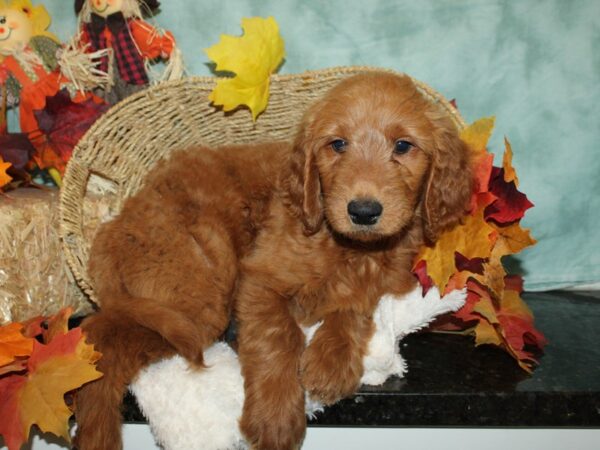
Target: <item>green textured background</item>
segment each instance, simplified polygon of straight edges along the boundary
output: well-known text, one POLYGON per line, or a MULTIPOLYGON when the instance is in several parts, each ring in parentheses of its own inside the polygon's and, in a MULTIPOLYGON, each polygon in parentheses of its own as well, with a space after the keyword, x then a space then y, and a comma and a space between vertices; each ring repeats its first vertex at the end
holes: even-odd
MULTIPOLYGON (((202 50, 218 42, 221 33, 239 35, 242 17, 275 16, 285 41, 287 56, 280 73, 291 73, 339 65, 374 65, 403 71, 431 85, 449 99, 456 98, 464 118, 469 122, 494 114, 498 120, 490 149, 497 153, 496 164, 501 164, 502 140, 506 135, 513 144, 515 166, 521 181, 520 187, 535 204, 522 222, 540 242, 536 246, 521 253, 513 265, 525 275, 527 290, 538 290, 600 281, 600 88, 600 0, 527 0, 511 1, 489 0, 401 0, 329 0, 325 1, 241 0, 163 0, 161 12, 154 19, 160 26, 173 32, 178 41, 191 74, 208 75, 207 58, 202 50)), ((45 0, 45 5, 53 17, 52 31, 66 40, 76 30, 72 0, 45 0)))

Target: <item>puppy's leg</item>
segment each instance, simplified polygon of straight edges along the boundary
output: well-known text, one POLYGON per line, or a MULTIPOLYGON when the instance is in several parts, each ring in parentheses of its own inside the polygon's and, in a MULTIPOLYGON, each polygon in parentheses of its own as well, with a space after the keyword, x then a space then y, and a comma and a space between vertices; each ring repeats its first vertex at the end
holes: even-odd
POLYGON ((304 345, 304 335, 289 312, 287 300, 268 288, 267 280, 245 279, 240 288, 236 309, 239 325, 238 338, 240 361, 244 378, 245 400, 240 425, 242 431, 254 449, 267 450, 290 450, 298 448, 303 438, 306 427, 306 421, 304 409, 304 392, 300 384, 298 374, 300 356, 304 345))
POLYGON ((102 311, 83 322, 82 326, 89 342, 94 342, 95 348, 103 354, 98 363, 98 370, 104 374, 102 378, 86 385, 77 393, 76 399, 75 414, 78 426, 74 445, 80 450, 121 450, 121 415, 120 406, 125 392, 129 383, 141 368, 158 359, 175 354, 175 349, 158 334, 137 324, 126 317, 107 311, 102 311))
POLYGON ((229 320, 231 293, 234 289, 237 272, 236 254, 230 239, 222 230, 207 229, 199 225, 180 232, 173 226, 167 234, 153 228, 145 234, 136 229, 136 234, 118 228, 101 230, 95 245, 96 252, 90 268, 101 300, 102 311, 88 320, 83 325, 89 339, 103 355, 98 366, 104 377, 84 387, 77 396, 76 416, 78 423, 77 444, 80 450, 112 450, 121 448, 121 418, 119 407, 126 388, 140 369, 159 358, 179 353, 195 364, 201 364, 203 350, 212 343, 224 332, 229 320))
POLYGON ((362 359, 366 352, 369 340, 374 331, 374 324, 371 318, 365 316, 352 311, 340 311, 328 314, 312 340, 301 357, 301 381, 310 396, 326 404, 331 404, 342 398, 353 394, 359 386, 363 371, 362 359))

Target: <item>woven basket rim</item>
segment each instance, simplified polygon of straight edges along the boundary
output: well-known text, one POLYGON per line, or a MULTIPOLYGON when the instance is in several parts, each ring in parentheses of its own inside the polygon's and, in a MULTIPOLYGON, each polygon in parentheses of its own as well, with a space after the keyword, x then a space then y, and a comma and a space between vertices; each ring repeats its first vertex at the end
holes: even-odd
MULTIPOLYGON (((85 186, 81 186, 71 180, 77 180, 76 172, 82 167, 76 167, 79 163, 79 155, 85 152, 85 147, 107 120, 133 105, 163 91, 191 85, 207 89, 215 86, 216 82, 226 78, 215 76, 190 76, 178 80, 163 82, 149 87, 130 96, 113 106, 90 127, 75 147, 70 161, 67 165, 60 194, 60 201, 59 212, 60 217, 59 232, 66 261, 76 282, 82 291, 96 304, 97 300, 87 272, 87 261, 83 261, 78 255, 78 248, 86 243, 83 233, 83 222, 82 205, 74 205, 73 198, 82 202, 86 195, 85 186), (77 207, 80 214, 76 214, 76 223, 72 220, 69 211, 77 207)), ((271 76, 271 84, 285 83, 300 79, 314 79, 325 78, 329 76, 341 76, 374 71, 402 74, 404 73, 392 69, 379 67, 357 65, 359 66, 338 66, 329 68, 312 70, 290 74, 275 74, 271 76)), ((463 129, 466 125, 458 110, 442 95, 425 83, 418 80, 407 74, 403 74, 410 77, 417 87, 432 100, 440 104, 448 113, 459 130, 463 129)), ((238 111, 234 114, 248 113, 248 111, 238 111)), ((261 120, 260 114, 256 122, 261 120)), ((247 120, 252 120, 249 114, 247 120)))

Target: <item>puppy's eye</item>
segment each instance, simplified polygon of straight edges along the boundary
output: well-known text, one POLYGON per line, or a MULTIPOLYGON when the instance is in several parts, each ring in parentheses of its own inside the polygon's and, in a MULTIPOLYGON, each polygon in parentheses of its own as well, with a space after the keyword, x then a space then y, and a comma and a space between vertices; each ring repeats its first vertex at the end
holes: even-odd
POLYGON ((407 153, 413 146, 414 148, 413 144, 405 140, 399 140, 395 142, 394 151, 394 153, 400 155, 407 153))
POLYGON ((340 153, 344 152, 346 147, 347 143, 345 140, 341 139, 335 139, 329 144, 330 146, 335 152, 340 153))
POLYGON ((4 16, 0 16, 0 24, 5 24, 6 22, 6 17, 4 16))

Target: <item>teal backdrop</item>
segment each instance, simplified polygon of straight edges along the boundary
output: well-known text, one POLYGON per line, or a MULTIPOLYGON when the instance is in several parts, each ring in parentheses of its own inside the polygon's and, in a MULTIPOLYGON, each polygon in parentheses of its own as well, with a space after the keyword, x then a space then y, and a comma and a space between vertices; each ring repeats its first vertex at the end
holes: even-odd
MULTIPOLYGON (((454 98, 468 123, 485 116, 496 115, 496 126, 490 149, 497 154, 495 164, 501 164, 504 135, 513 145, 515 166, 521 182, 520 187, 535 205, 521 223, 532 230, 539 243, 519 255, 509 266, 524 274, 528 290, 539 290, 600 282, 600 0, 594 0, 321 0, 163 0, 161 11, 154 19, 160 26, 173 32, 182 50, 190 74, 209 75, 208 60, 202 49, 217 43, 221 33, 239 35, 241 18, 254 16, 275 16, 285 41, 287 57, 279 73, 292 73, 340 65, 372 65, 403 71, 429 84, 450 99, 454 98)), ((63 40, 69 39, 76 29, 72 0, 45 0, 45 5, 53 17, 52 30, 63 40)))

